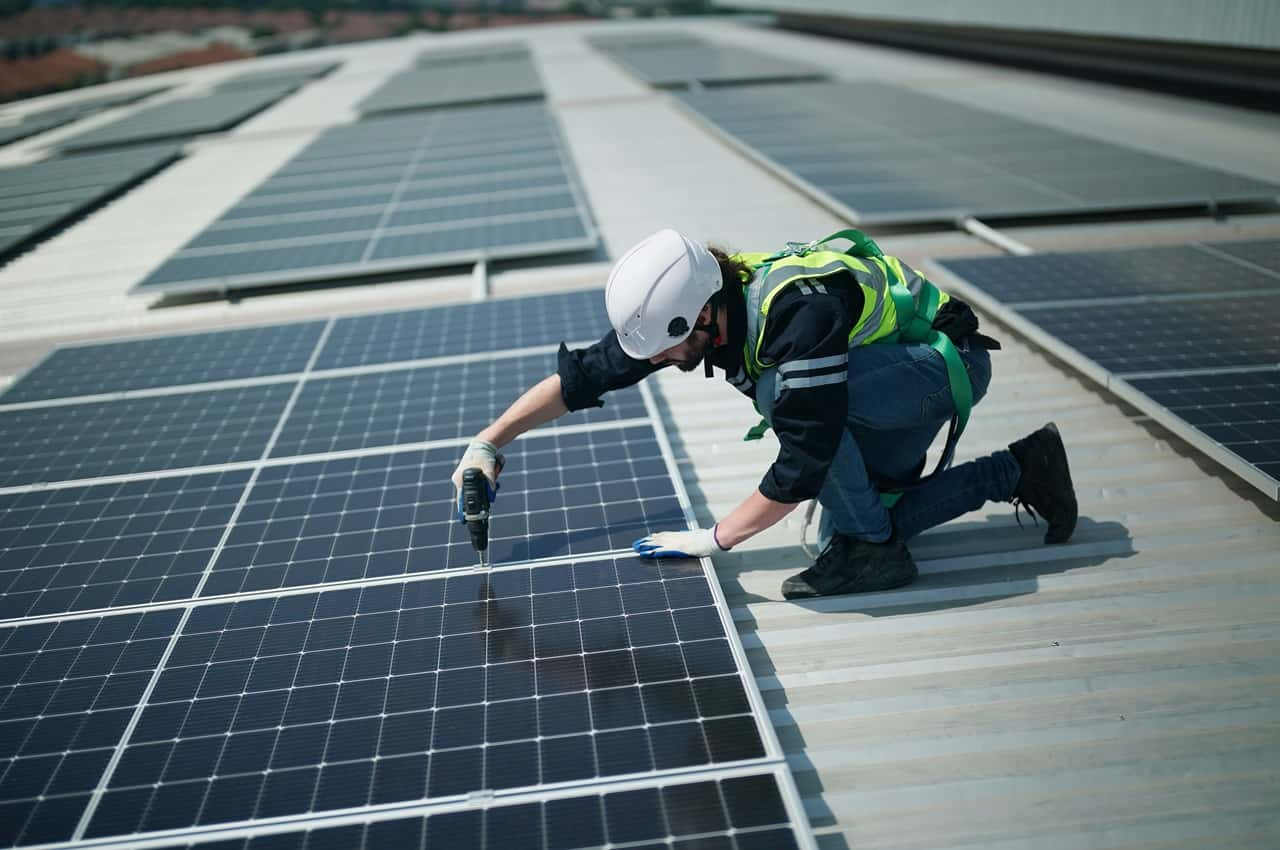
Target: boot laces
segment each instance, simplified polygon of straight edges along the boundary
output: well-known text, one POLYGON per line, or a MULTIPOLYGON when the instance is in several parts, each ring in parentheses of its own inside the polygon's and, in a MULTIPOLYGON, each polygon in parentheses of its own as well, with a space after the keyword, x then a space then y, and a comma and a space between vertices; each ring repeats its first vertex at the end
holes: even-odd
POLYGON ((1020 510, 1024 508, 1031 518, 1034 525, 1038 527, 1038 518, 1036 512, 1027 501, 1019 497, 1014 497, 1011 501, 1015 508, 1015 518, 1020 529, 1024 527, 1020 517, 1020 510))

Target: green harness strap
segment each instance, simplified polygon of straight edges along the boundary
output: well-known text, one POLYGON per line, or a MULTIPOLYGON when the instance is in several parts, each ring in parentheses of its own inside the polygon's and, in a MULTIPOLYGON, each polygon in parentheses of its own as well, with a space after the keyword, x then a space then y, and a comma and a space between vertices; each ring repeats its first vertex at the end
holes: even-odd
MULTIPOLYGON (((889 279, 888 292, 893 301, 898 319, 898 331, 875 343, 921 343, 929 345, 943 357, 956 414, 938 470, 949 461, 955 445, 967 424, 972 406, 972 386, 962 359, 950 338, 931 327, 940 301, 940 291, 930 282, 926 281, 921 293, 923 300, 918 304, 891 264, 883 263, 889 279)), ((878 245, 862 231, 850 228, 838 231, 825 238, 807 243, 790 243, 781 251, 768 257, 755 267, 755 272, 786 256, 803 256, 832 239, 844 238, 853 244, 846 254, 861 258, 882 259, 884 255, 878 245)), ((770 427, 763 417, 744 437, 744 441, 760 440, 770 427)), ((900 490, 882 493, 882 504, 891 509, 903 494, 900 490)))

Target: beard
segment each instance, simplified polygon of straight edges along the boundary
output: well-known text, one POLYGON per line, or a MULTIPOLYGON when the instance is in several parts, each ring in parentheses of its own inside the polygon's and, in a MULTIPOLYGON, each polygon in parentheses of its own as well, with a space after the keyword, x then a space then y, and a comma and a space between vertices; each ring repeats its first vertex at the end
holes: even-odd
POLYGON ((687 360, 673 361, 677 368, 683 372, 691 372, 700 367, 708 352, 712 342, 710 334, 704 331, 697 331, 693 333, 702 335, 695 344, 696 351, 692 352, 692 358, 687 360))

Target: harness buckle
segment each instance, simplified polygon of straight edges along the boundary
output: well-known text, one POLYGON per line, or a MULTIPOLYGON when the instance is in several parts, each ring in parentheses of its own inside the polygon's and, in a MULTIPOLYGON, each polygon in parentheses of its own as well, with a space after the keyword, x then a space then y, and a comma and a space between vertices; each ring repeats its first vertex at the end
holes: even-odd
POLYGON ((809 242, 801 242, 789 241, 785 243, 784 255, 790 255, 799 257, 803 257, 815 249, 820 244, 820 240, 814 240, 809 242))

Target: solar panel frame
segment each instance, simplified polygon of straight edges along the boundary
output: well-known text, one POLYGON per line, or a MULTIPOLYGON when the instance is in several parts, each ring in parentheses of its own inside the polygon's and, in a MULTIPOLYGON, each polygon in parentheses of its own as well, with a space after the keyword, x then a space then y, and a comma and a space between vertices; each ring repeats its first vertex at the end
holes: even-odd
POLYGON ((175 139, 228 130, 278 102, 295 90, 294 86, 267 86, 243 90, 217 91, 207 95, 172 100, 133 112, 117 121, 75 135, 60 143, 59 150, 64 153, 74 153, 175 139))
POLYGON ((762 716, 752 711, 749 674, 735 660, 726 610, 716 605, 705 566, 697 562, 655 563, 631 559, 542 566, 197 606, 189 609, 89 824, 88 838, 269 818, 414 800, 457 799, 482 788, 570 787, 599 776, 657 776, 679 769, 764 762, 772 755, 762 716), (641 735, 650 742, 639 762, 615 747, 641 735), (520 773, 530 747, 544 754, 536 774, 520 773), (430 735, 450 734, 442 749, 430 735))
MULTIPOLYGON (((1075 213, 1205 206, 1236 202, 1274 202, 1280 198, 1280 186, 1155 154, 1145 153, 884 83, 821 83, 677 93, 672 100, 723 142, 847 220, 862 224, 901 224, 924 221, 951 221, 971 215, 987 218, 1052 216, 1075 213), (824 144, 851 164, 861 163, 866 150, 886 152, 906 164, 896 180, 873 181, 883 188, 854 197, 862 184, 832 182, 830 175, 807 176, 769 153, 760 143, 740 136, 727 122, 763 126, 769 135, 787 141, 813 139, 815 133, 830 133, 824 144), (1093 153, 1079 156, 1080 168, 1044 180, 1064 158, 1062 141, 1093 153), (1016 172, 982 160, 1008 156, 1000 147, 1011 144, 1022 149, 1024 161, 1016 172), (944 161, 954 173, 972 172, 961 178, 917 178, 919 168, 944 161), (1099 154, 1128 159, 1128 165, 1098 176, 1099 154), (754 98, 769 107, 758 117, 733 99, 754 98), (829 103, 857 103, 864 111, 830 112, 829 103), (1146 183, 1116 195, 1117 187, 1136 181, 1146 183), (951 137, 962 153, 954 153, 941 142, 951 137), (1135 173, 1134 161, 1152 170, 1145 176, 1135 173), (887 116, 897 124, 889 128, 880 122, 887 116), (871 140, 856 134, 874 133, 871 140)), ((893 161, 873 154, 866 159, 882 170, 893 161)))
POLYGON ((421 116, 382 118, 328 131, 132 288, 134 292, 174 293, 230 289, 475 263, 480 261, 536 257, 590 250, 599 239, 555 116, 542 104, 440 110, 421 116), (344 184, 353 178, 343 173, 358 165, 368 151, 380 159, 388 147, 413 153, 396 178, 388 172, 385 183, 355 189, 344 184), (470 161, 458 157, 470 146, 504 132, 504 127, 517 132, 502 145, 520 144, 524 154, 493 154, 494 146, 473 151, 470 161), (223 231, 246 225, 245 219, 265 219, 254 242, 211 246, 223 231), (347 217, 344 207, 358 209, 354 231, 321 232, 320 220, 347 217), (471 191, 476 197, 453 201, 449 195, 471 191), (489 204, 504 204, 508 212, 487 211, 489 204), (366 228, 375 207, 379 218, 372 230, 366 228), (265 242, 272 226, 284 237, 265 242), (558 196, 544 190, 559 186, 558 196), (280 180, 286 191, 273 191, 280 180))
MULTIPOLYGON (((456 571, 448 576, 439 578, 423 577, 406 581, 402 576, 365 578, 356 579, 363 584, 360 588, 342 587, 329 591, 295 587, 282 593, 271 591, 259 591, 253 595, 238 594, 233 602, 226 598, 200 599, 189 602, 148 603, 146 607, 150 613, 163 612, 178 613, 181 628, 185 629, 189 621, 218 606, 238 605, 251 607, 273 599, 296 599, 301 596, 315 594, 318 600, 322 594, 343 590, 358 593, 368 590, 376 593, 389 586, 404 586, 420 581, 462 582, 463 587, 470 588, 479 580, 489 579, 496 583, 520 580, 502 577, 524 573, 530 586, 537 581, 543 590, 561 600, 568 591, 581 597, 574 609, 574 617, 586 617, 585 622, 593 623, 591 630, 580 630, 577 646, 583 650, 581 669, 582 682, 590 689, 585 693, 604 695, 610 691, 633 694, 620 703, 602 703, 596 707, 593 696, 585 697, 588 712, 597 712, 596 719, 605 718, 608 722, 598 722, 592 726, 576 726, 577 731, 564 731, 565 739, 555 735, 545 741, 561 740, 561 743, 544 743, 542 739, 533 739, 538 747, 547 748, 544 763, 548 769, 568 771, 555 776, 561 780, 558 788, 543 788, 532 794, 525 790, 508 791, 504 789, 481 791, 482 800, 491 795, 503 802, 517 803, 535 798, 542 803, 589 794, 592 789, 590 785, 584 785, 572 768, 573 763, 581 760, 581 742, 571 738, 598 739, 600 763, 596 763, 596 749, 591 749, 593 769, 599 771, 609 770, 611 777, 628 765, 635 765, 636 753, 633 740, 642 735, 659 745, 647 757, 655 760, 647 763, 655 766, 654 773, 634 774, 645 778, 620 785, 611 781, 609 789, 628 790, 651 789, 675 783, 694 782, 725 782, 745 775, 749 770, 736 765, 760 765, 761 769, 771 770, 781 789, 781 796, 791 819, 801 830, 795 837, 796 845, 810 850, 813 846, 811 837, 803 831, 804 815, 795 792, 790 775, 783 767, 781 752, 765 718, 760 697, 750 676, 743 651, 725 606, 723 596, 708 562, 671 562, 656 564, 628 557, 620 565, 612 567, 614 579, 606 580, 605 574, 590 564, 595 560, 584 555, 577 557, 562 557, 534 563, 523 562, 498 566, 483 573, 467 570, 456 571), (627 639, 634 643, 633 636, 643 634, 649 636, 638 641, 645 653, 656 652, 669 644, 650 642, 658 636, 658 630, 665 634, 672 633, 687 646, 723 640, 726 649, 711 655, 699 652, 689 657, 701 665, 712 664, 703 671, 711 671, 710 679, 721 681, 736 680, 741 687, 731 695, 723 694, 718 683, 714 688, 706 678, 707 685, 692 686, 684 679, 665 679, 647 684, 640 684, 640 668, 633 668, 636 684, 628 684, 616 676, 616 668, 609 667, 620 650, 608 642, 620 639, 618 629, 606 629, 600 621, 621 618, 633 624, 627 628, 627 639), (700 588, 691 599, 697 604, 675 606, 674 626, 658 628, 662 607, 654 608, 655 599, 648 589, 656 584, 689 589, 700 588), (604 728, 610 724, 618 725, 624 717, 632 717, 637 710, 644 712, 661 710, 666 713, 655 726, 604 728), (712 730, 710 737, 702 740, 700 752, 704 754, 695 758, 683 750, 692 739, 686 733, 698 725, 712 730), (754 730, 760 745, 742 743, 744 732, 748 727, 754 730), (729 767, 707 766, 687 763, 690 758, 711 759, 710 764, 723 764, 729 767), (713 612, 717 626, 710 628, 704 614, 692 615, 683 612, 713 612), (563 583, 565 576, 570 576, 576 587, 561 587, 557 582, 563 583), (618 569, 625 569, 630 577, 624 581, 618 569), (622 602, 611 602, 615 589, 622 602), (703 702, 710 699, 713 708, 707 709, 703 702), (688 711, 694 711, 699 719, 694 720, 688 711), (600 657, 588 663, 589 658, 600 657)), ((602 480, 606 485, 615 480, 627 480, 637 487, 637 496, 646 504, 659 503, 664 514, 649 517, 656 524, 671 525, 682 515, 689 521, 688 498, 677 478, 672 477, 674 462, 660 421, 653 418, 653 397, 643 385, 638 391, 643 401, 645 420, 654 424, 637 427, 621 423, 603 423, 581 429, 570 428, 553 430, 527 435, 519 444, 508 448, 516 462, 503 479, 520 486, 520 476, 524 475, 530 480, 517 488, 517 494, 504 493, 506 504, 514 506, 511 501, 514 497, 520 500, 527 516, 531 516, 539 509, 555 512, 561 509, 555 505, 542 504, 539 488, 532 482, 554 467, 559 481, 555 489, 591 487, 600 489, 602 480), (538 446, 556 443, 557 451, 566 447, 575 452, 588 452, 580 458, 564 455, 551 467, 541 467, 531 459, 542 450, 538 446), (618 479, 613 478, 609 468, 621 464, 632 469, 631 475, 618 479), (661 492, 647 489, 646 478, 662 486, 661 492), (636 456, 635 452, 646 440, 650 442, 643 457, 636 456), (607 449, 613 446, 613 454, 599 452, 600 447, 607 449), (647 433, 647 437, 636 436, 642 432, 647 433)), ((251 471, 267 488, 278 482, 285 482, 282 486, 288 487, 289 471, 311 460, 292 458, 261 459, 232 464, 222 470, 223 474, 246 474, 251 471)), ((514 783, 527 764, 520 760, 506 761, 505 756, 528 748, 530 739, 504 739, 491 742, 487 739, 483 747, 469 747, 471 751, 479 750, 483 754, 491 749, 495 754, 489 767, 484 768, 503 778, 504 782, 514 783)), ((147 792, 159 794, 163 797, 146 817, 169 818, 165 823, 181 824, 184 814, 182 793, 170 794, 174 785, 189 781, 179 776, 166 774, 158 787, 153 787, 147 792)), ((762 850, 766 847, 776 847, 784 832, 783 827, 768 830, 749 828, 737 829, 734 823, 735 829, 724 831, 720 838, 743 850, 762 850)), ((542 611, 525 626, 520 618, 502 621, 500 631, 510 633, 513 638, 528 631, 534 636, 530 639, 538 640, 536 632, 540 629, 549 628, 553 631, 563 631, 564 612, 555 613, 559 608, 542 606, 536 610, 542 611), (542 618, 549 614, 551 618, 544 622, 542 618)), ((289 815, 282 816, 288 823, 281 820, 262 825, 256 824, 240 829, 239 834, 247 836, 283 832, 289 829, 303 828, 315 823, 318 815, 305 813, 297 816, 289 815)), ((105 781, 98 784, 92 797, 95 814, 108 818, 127 813, 131 805, 127 800, 123 806, 100 795, 108 790, 105 781)), ((455 754, 461 750, 454 748, 440 751, 442 765, 437 774, 453 781, 468 767, 467 759, 459 759, 455 754)), ((259 783, 263 789, 262 800, 270 800, 271 806, 282 806, 282 810, 293 810, 297 803, 289 803, 286 798, 291 797, 297 788, 287 788, 283 785, 268 787, 269 783, 259 783)), ((472 658, 458 640, 461 636, 477 632, 464 630, 449 631, 442 627, 441 647, 447 640, 451 647, 447 657, 456 660, 472 658)), ((353 459, 357 468, 375 454, 387 458, 397 455, 410 455, 416 450, 401 447, 395 450, 355 450, 353 459)), ((162 478, 170 483, 160 483, 160 487, 169 487, 180 472, 166 472, 153 475, 143 473, 127 482, 114 482, 129 485, 150 485, 162 478)), ((327 376, 323 373, 314 371, 327 341, 327 337, 320 341, 305 368, 305 381, 318 380, 327 376)), ((75 487, 56 485, 52 501, 62 500, 80 504, 86 501, 75 487)), ((458 706, 447 706, 450 724, 463 723, 461 734, 466 734, 465 729, 471 721, 467 716, 475 711, 458 706)), ((184 758, 173 762, 174 767, 190 773, 201 762, 197 747, 188 753, 184 748, 184 758)), ((536 674, 539 662, 529 662, 503 657, 494 663, 485 657, 489 667, 514 670, 522 665, 532 664, 536 674)), ((114 752, 107 768, 113 772, 135 763, 126 761, 122 758, 126 753, 126 740, 114 752)), ((174 840, 213 838, 207 828, 196 827, 183 833, 178 825, 179 834, 174 840)), ((244 509, 238 513, 247 521, 252 521, 251 506, 255 504, 251 489, 246 487, 244 498, 238 504, 244 509)), ((383 779, 382 787, 397 786, 397 794, 404 793, 398 773, 389 765, 383 770, 390 771, 383 779)), ((204 711, 192 722, 217 725, 221 716, 211 704, 208 711, 204 711)), ((465 592, 465 599, 444 600, 448 606, 458 606, 457 611, 474 610, 475 604, 465 592)), ((343 817, 365 818, 390 818, 391 812, 358 811, 343 817)), ((39 499, 43 488, 30 486, 19 487, 21 495, 30 499, 39 499)), ((139 709, 132 712, 131 729, 143 728, 147 716, 139 709)), ((452 462, 456 449, 440 452, 437 464, 442 470, 452 462)), ((148 699, 165 692, 159 690, 159 672, 147 684, 148 699)), ((494 361, 510 360, 505 351, 481 353, 478 358, 494 361)), ((340 777, 335 777, 336 782, 327 793, 333 793, 332 788, 338 786, 351 787, 353 774, 349 771, 340 777)), ((224 783, 220 792, 244 794, 244 788, 255 783, 241 780, 239 790, 231 789, 232 783, 224 783)), ((457 802, 443 804, 446 808, 469 809, 475 804, 469 800, 462 800, 453 794, 457 802)), ((552 700, 583 700, 572 693, 559 691, 544 698, 552 700)), ((80 818, 80 827, 74 837, 80 837, 92 822, 87 810, 80 818)), ((620 532, 624 530, 625 519, 611 516, 605 524, 620 532)), ((708 816, 711 811, 709 807, 695 806, 686 812, 691 817, 708 816)), ((661 672, 669 668, 656 663, 660 660, 656 656, 648 661, 643 669, 661 672)), ((333 706, 354 705, 350 700, 361 700, 363 696, 351 695, 345 699, 339 694, 333 706)), ((77 811, 62 812, 59 818, 63 827, 76 819, 77 811)), ((164 652, 165 659, 172 658, 177 646, 177 632, 164 652)), ((332 469, 343 461, 338 457, 319 458, 332 469)), ((739 807, 738 816, 749 816, 754 807, 745 804, 739 807)), ((559 659, 571 657, 554 653, 547 657, 554 666, 560 665, 559 659)), ((626 542, 610 541, 602 544, 626 551, 626 542)), ((498 679, 509 684, 528 680, 521 675, 514 678, 498 679)), ((395 769, 411 767, 409 759, 401 757, 395 769)), ((473 670, 477 667, 473 664, 465 667, 444 667, 444 671, 457 670, 473 670)), ((501 716, 505 717, 504 724, 517 719, 504 708, 501 716)), ((438 805, 428 802, 424 810, 440 813, 438 805)), ((255 837, 251 843, 255 846, 263 846, 263 842, 273 839, 255 837)), ((379 369, 377 363, 372 371, 406 371, 395 367, 379 369)), ((496 541, 502 540, 500 523, 495 523, 496 541)), ((456 617, 447 618, 442 614, 440 622, 463 622, 456 617)), ((187 740, 172 744, 174 749, 179 746, 194 746, 187 740)), ((419 765, 425 775, 424 782, 432 781, 426 767, 419 765)), ((35 615, 45 621, 52 621, 54 614, 35 615)), ((443 478, 443 472, 437 471, 430 474, 433 480, 443 478)), ((374 787, 377 775, 370 772, 370 790, 374 787)), ((336 328, 337 322, 331 319, 326 334, 336 328)), ((75 621, 84 621, 88 617, 82 613, 74 616, 75 621)), ((697 834, 702 838, 710 838, 711 829, 697 834)), ((284 429, 281 421, 270 442, 284 429)), ((534 539, 540 532, 530 525, 529 530, 534 539)), ((256 379, 238 379, 243 387, 256 379)), ((411 773, 405 775, 411 791, 413 779, 411 773)), ((368 370, 368 366, 351 368, 353 374, 362 370, 368 370)), ((297 383, 291 380, 280 383, 295 388, 297 383)), ((303 766, 287 769, 296 772, 309 769, 303 766)), ((500 819, 494 822, 506 825, 516 822, 500 819)), ((230 545, 233 538, 229 536, 219 543, 230 545)), ((331 650, 318 646, 312 648, 324 653, 331 650)), ((27 620, 25 625, 34 625, 41 620, 27 620)), ((357 649, 368 645, 353 641, 357 649)), ((202 739, 211 740, 216 736, 204 735, 202 739)), ((213 572, 206 572, 206 576, 212 581, 213 572)), ((509 521, 516 516, 514 512, 507 515, 509 521)), ((428 784, 427 789, 441 790, 428 784)), ((610 493, 617 489, 615 485, 609 488, 610 493)), ((558 833, 567 836, 573 831, 558 833)), ((365 669, 361 663, 354 668, 365 669)), ((228 833, 219 831, 220 838, 228 833)), ((469 310, 469 315, 475 315, 475 310, 469 310)), ((500 600, 512 597, 496 596, 500 600)), ((446 656, 442 648, 440 659, 446 656)), ((316 699, 315 704, 320 705, 323 701, 316 699)), ((95 499, 89 499, 88 503, 93 504, 95 499)), ((395 758, 388 756, 387 763, 395 758)), ((324 687, 322 684, 308 687, 324 687)), ((189 715, 187 719, 191 720, 195 715, 189 715)), ((332 372, 327 377, 336 377, 332 372)), ((300 737, 294 743, 302 742, 300 737)), ((0 495, 0 505, 4 496, 0 495)), ((423 638, 410 638, 417 641, 423 638)))
POLYGON ((58 347, 0 394, 0 411, 13 404, 77 397, 100 397, 110 394, 178 386, 197 387, 204 384, 301 373, 314 351, 326 324, 325 320, 218 330, 192 334, 158 336, 58 347))
POLYGON ((426 51, 419 55, 413 67, 392 77, 356 105, 356 110, 363 116, 368 116, 464 104, 514 102, 542 98, 544 91, 541 79, 530 52, 523 43, 507 42, 490 48, 484 47, 426 51))
MULTIPOLYGON (((417 850, 439 847, 484 850, 579 850, 606 845, 651 850, 673 847, 689 850, 698 847, 726 850, 792 850, 808 844, 794 831, 796 819, 784 792, 785 784, 776 769, 765 772, 726 771, 709 778, 678 779, 649 784, 621 783, 595 793, 577 793, 498 798, 483 807, 436 806, 408 818, 400 814, 377 821, 364 816, 339 825, 315 825, 303 832, 300 824, 280 831, 239 836, 218 844, 219 850, 298 850, 399 848, 417 850)), ((196 850, 210 846, 204 842, 166 844, 165 850, 196 850)))
POLYGON ((0 170, 0 177, 8 181, 4 187, 6 200, 18 205, 10 214, 7 236, 0 238, 0 264, 18 251, 76 220, 78 216, 127 191, 158 173, 180 157, 181 150, 171 147, 149 147, 145 149, 87 157, 49 160, 33 165, 0 170), (72 174, 59 179, 52 173, 60 168, 71 169, 72 174), (74 174, 80 167, 90 170, 81 176, 74 174), (45 204, 45 198, 57 199, 45 204))
POLYGON ((0 748, 0 840, 7 846, 46 843, 70 839, 100 780, 136 706, 145 698, 146 688, 179 620, 178 611, 166 610, 0 628, 0 748))
MULTIPOLYGON (((1157 368, 1118 373, 1107 367, 1108 360, 1082 350, 1043 326, 1043 316, 1056 314, 1062 319, 1061 308, 1043 309, 1033 305, 1014 310, 952 268, 952 260, 928 260, 924 268, 935 282, 981 309, 1000 316, 1002 322, 1109 391, 1133 405, 1191 445, 1273 499, 1280 500, 1280 489, 1273 474, 1251 464, 1238 452, 1143 390, 1183 379, 1207 382, 1229 380, 1229 376, 1268 375, 1277 362, 1266 348, 1277 344, 1264 332, 1256 337, 1255 353, 1242 361, 1232 353, 1238 348, 1237 340, 1222 340, 1217 365, 1204 367, 1202 358, 1192 358, 1184 352, 1193 338, 1186 329, 1194 325, 1212 334, 1223 331, 1205 318, 1226 303, 1241 323, 1229 332, 1257 327, 1260 301, 1274 305, 1269 320, 1280 323, 1280 294, 1272 291, 1223 300, 1216 295, 1190 299, 1175 295, 1142 299, 1081 300, 1080 305, 1092 305, 1092 316, 1111 308, 1132 316, 1138 311, 1160 310, 1165 317, 1172 308, 1181 314, 1183 351, 1178 351, 1176 338, 1169 340, 1165 357, 1150 358, 1143 364, 1157 368), (1205 315, 1195 318, 1195 310, 1205 315)), ((1250 266, 1266 271, 1265 267, 1223 250, 1233 243, 1195 243, 1198 248, 1208 248, 1222 255, 1225 268, 1250 266)), ((1241 254, 1270 256, 1270 248, 1261 240, 1241 244, 1241 254)), ((1022 257, 1008 257, 1006 261, 1020 261, 1022 257)), ((1060 326, 1070 329, 1070 320, 1060 326)))
POLYGON ((248 469, 227 472, 177 476, 0 495, 0 621, 179 600, 193 598, 250 479, 248 469))

